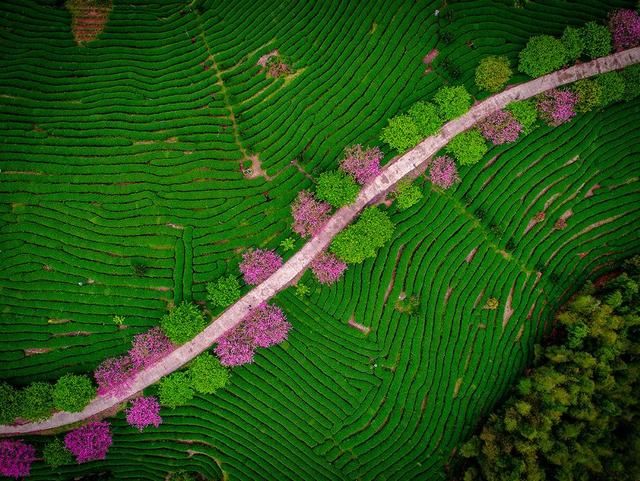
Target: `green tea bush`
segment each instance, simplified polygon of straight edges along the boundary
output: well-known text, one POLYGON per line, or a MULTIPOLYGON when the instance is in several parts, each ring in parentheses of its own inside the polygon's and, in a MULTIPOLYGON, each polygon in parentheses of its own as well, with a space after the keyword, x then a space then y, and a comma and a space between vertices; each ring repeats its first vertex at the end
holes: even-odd
POLYGON ((464 86, 446 86, 440 88, 436 93, 433 100, 436 105, 441 121, 446 122, 462 115, 469 110, 472 101, 471 96, 467 91, 464 86))
POLYGON ((336 235, 330 247, 331 252, 346 263, 361 263, 367 258, 375 256, 378 249, 391 239, 394 229, 394 225, 387 214, 374 207, 368 207, 361 215, 357 222, 348 227, 336 235))
POLYGON ((232 304, 241 297, 240 283, 233 275, 218 278, 215 282, 210 282, 206 284, 207 296, 207 300, 215 307, 225 308, 232 304))
POLYGON ((611 51, 612 47, 612 36, 608 28, 595 22, 589 22, 580 30, 584 45, 584 54, 588 57, 592 59, 599 57, 608 55, 611 51))
POLYGON ((334 207, 339 208, 354 202, 358 194, 360 189, 353 177, 341 171, 331 171, 320 174, 316 188, 316 196, 319 200, 326 201, 334 207))
POLYGON ((445 150, 455 158, 460 165, 471 165, 476 163, 485 155, 488 150, 487 144, 484 138, 479 131, 475 129, 471 129, 458 135, 452 139, 446 147, 445 150))
POLYGON ((182 344, 188 341, 204 329, 205 323, 203 316, 199 309, 194 304, 182 302, 179 306, 175 307, 167 314, 161 318, 160 325, 162 329, 172 342, 176 344, 182 344))
POLYGON ((439 130, 442 125, 436 106, 432 103, 428 102, 420 101, 412 105, 408 112, 409 115, 416 125, 421 136, 425 138, 435 134, 439 130))
POLYGON ((54 408, 53 399, 53 385, 42 382, 35 382, 23 389, 20 398, 20 417, 24 418, 30 421, 39 421, 49 417, 54 408))
POLYGON ((158 388, 158 394, 161 405, 173 408, 187 404, 193 397, 194 393, 191 382, 191 378, 187 372, 175 372, 161 379, 158 388))
POLYGON ((220 362, 218 358, 207 352, 205 352, 194 359, 189 366, 189 374, 191 378, 192 386, 197 392, 205 394, 212 394, 217 390, 225 387, 229 379, 229 371, 220 362))
POLYGON ((87 404, 96 396, 96 389, 88 376, 84 375, 67 374, 60 377, 54 386, 52 395, 55 408, 61 410, 69 412, 77 412, 82 411, 87 404))
POLYGON ((567 51, 563 43, 559 40, 549 35, 538 35, 530 38, 525 48, 520 52, 518 70, 534 78, 544 75, 560 68, 564 65, 568 57, 567 51))
POLYGON ((504 56, 491 56, 482 58, 475 72, 475 82, 479 89, 493 93, 503 89, 509 80, 512 74, 508 58, 504 56))
POLYGON ((420 131, 414 120, 409 115, 403 114, 389 119, 387 127, 383 128, 380 139, 394 149, 401 153, 413 147, 419 143, 421 139, 420 131))

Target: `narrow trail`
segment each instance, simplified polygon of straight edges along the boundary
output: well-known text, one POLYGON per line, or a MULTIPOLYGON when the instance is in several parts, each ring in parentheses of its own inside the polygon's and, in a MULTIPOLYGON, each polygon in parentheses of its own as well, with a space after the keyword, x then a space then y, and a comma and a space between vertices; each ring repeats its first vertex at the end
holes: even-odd
POLYGON ((48 431, 108 414, 119 404, 176 370, 210 347, 225 332, 235 327, 254 308, 288 286, 309 264, 312 260, 327 247, 335 235, 343 229, 373 200, 392 189, 399 180, 426 164, 430 158, 458 134, 469 128, 488 115, 514 101, 529 98, 550 89, 602 73, 619 69, 640 62, 640 46, 552 73, 525 83, 513 86, 475 105, 464 115, 445 124, 438 134, 427 138, 411 150, 387 164, 376 178, 362 189, 355 202, 338 210, 331 218, 322 231, 265 281, 253 289, 224 312, 199 334, 190 341, 176 349, 159 362, 138 373, 128 389, 118 396, 101 396, 96 398, 79 413, 57 412, 45 421, 18 425, 0 425, 0 435, 44 434, 48 431))

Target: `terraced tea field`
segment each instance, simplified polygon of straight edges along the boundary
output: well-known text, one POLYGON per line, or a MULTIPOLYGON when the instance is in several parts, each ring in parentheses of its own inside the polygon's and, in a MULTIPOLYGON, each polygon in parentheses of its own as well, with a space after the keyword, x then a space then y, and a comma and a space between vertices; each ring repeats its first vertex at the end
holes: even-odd
MULTIPOLYGON (((133 335, 155 325, 171 303, 184 299, 205 300, 205 283, 236 269, 242 250, 249 246, 275 247, 290 234, 290 203, 320 172, 335 166, 346 144, 375 144, 385 121, 452 80, 441 62, 452 63, 471 92, 478 58, 495 53, 514 58, 532 33, 559 34, 566 24, 602 18, 612 6, 629 6, 632 2, 589 2, 579 10, 562 2, 528 3, 522 9, 505 2, 422 3, 397 2, 195 2, 191 4, 138 1, 115 4, 105 30, 95 42, 79 47, 71 37, 69 12, 57 4, 9 2, 0 7, 2 63, 0 100, 2 223, 0 249, 3 257, 0 377, 21 386, 32 380, 52 380, 69 371, 90 372, 105 357, 125 352, 133 335), (283 79, 268 79, 256 62, 274 48, 288 57, 295 72, 283 79), (439 52, 428 74, 421 59, 436 47, 439 52), (124 329, 111 322, 114 315, 126 316, 124 329), (442 33, 451 32, 454 41, 447 45, 442 33)), ((424 183, 424 200, 406 212, 389 209, 397 228, 392 242, 330 289, 317 287, 302 301, 290 289, 277 296, 294 328, 286 344, 260 353, 253 365, 234 369, 230 387, 214 396, 198 396, 189 407, 162 410, 163 425, 141 434, 127 426, 121 413, 114 421, 114 443, 105 461, 61 468, 55 475, 41 463, 34 463, 32 479, 69 479, 84 474, 111 471, 116 479, 164 479, 165 473, 182 469, 202 473, 206 479, 430 479, 444 479, 444 467, 453 449, 511 385, 556 309, 578 285, 638 250, 640 105, 637 100, 580 116, 564 127, 539 129, 512 146, 493 148, 481 163, 461 170, 462 184, 444 194, 424 183), (418 296, 421 308, 412 317, 393 310, 400 295, 418 296), (481 308, 490 296, 501 300, 497 311, 481 308), (553 227, 559 218, 566 219, 566 229, 553 227), (544 210, 544 221, 532 221, 544 210)))

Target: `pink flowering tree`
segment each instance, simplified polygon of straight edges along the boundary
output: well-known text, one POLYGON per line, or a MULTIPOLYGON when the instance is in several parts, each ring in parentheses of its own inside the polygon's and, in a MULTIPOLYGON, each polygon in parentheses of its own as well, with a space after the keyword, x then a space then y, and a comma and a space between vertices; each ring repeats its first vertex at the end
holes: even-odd
POLYGON ((218 341, 215 352, 223 366, 236 366, 253 362, 256 347, 269 347, 280 343, 286 340, 291 326, 283 312, 279 307, 263 303, 248 314, 238 326, 224 334, 218 341))
POLYGON ((431 163, 429 173, 430 181, 435 185, 443 189, 448 189, 460 180, 454 160, 448 156, 436 157, 431 163))
POLYGON ((345 157, 341 161, 340 168, 346 173, 354 177, 359 184, 363 185, 369 182, 380 173, 381 168, 380 163, 383 157, 383 155, 379 148, 375 147, 373 148, 363 149, 361 145, 356 145, 346 148, 344 153, 345 157))
POLYGON ((170 340, 164 333, 160 327, 154 327, 146 332, 134 336, 129 354, 133 369, 143 369, 155 363, 172 351, 175 347, 170 340))
POLYGON ((94 370, 94 377, 98 385, 98 394, 103 395, 108 393, 115 395, 124 391, 130 384, 135 373, 132 361, 129 355, 106 359, 94 370))
POLYGON ((340 260, 334 255, 330 253, 323 252, 312 261, 310 265, 312 271, 314 275, 321 284, 329 285, 335 283, 340 278, 347 267, 346 263, 340 260))
POLYGON ((515 118, 512 113, 504 110, 498 110, 488 116, 479 123, 478 127, 483 137, 496 145, 513 142, 518 138, 524 127, 515 118))
POLYGON ((332 207, 328 203, 317 200, 311 192, 302 190, 298 195, 292 206, 292 214, 294 221, 293 220, 292 230, 302 237, 314 236, 320 231, 327 221, 332 207))
POLYGON ((635 47, 640 46, 640 15, 636 11, 629 9, 621 9, 613 12, 610 17, 609 22, 609 27, 612 33, 613 40, 613 44, 615 51, 619 51, 635 47))
POLYGON ((109 423, 105 421, 93 422, 83 426, 70 432, 65 436, 64 441, 66 447, 75 457, 78 464, 96 460, 100 460, 105 459, 109 448, 112 443, 112 436, 109 423))
POLYGON ((239 268, 244 277, 244 281, 250 285, 255 285, 259 284, 265 280, 279 268, 282 264, 282 258, 276 252, 272 250, 253 249, 243 254, 243 261, 240 263, 239 268))
POLYGON ((215 349, 216 354, 220 360, 221 364, 225 366, 237 366, 245 364, 252 363, 254 359, 255 349, 251 339, 244 330, 244 326, 241 324, 235 328, 226 332, 218 339, 218 343, 215 349))
POLYGON ((548 125, 557 126, 569 121, 576 115, 575 106, 578 100, 578 96, 573 92, 566 90, 553 89, 541 94, 537 102, 537 108, 540 116, 548 125))
POLYGON ((280 343, 286 340, 291 326, 282 310, 279 307, 262 303, 259 307, 253 310, 243 321, 245 333, 254 346, 266 348, 280 343))
POLYGON ((126 411, 126 417, 127 423, 141 431, 146 427, 152 425, 157 428, 162 423, 162 419, 159 413, 160 411, 160 405, 156 397, 149 396, 151 397, 139 397, 132 400, 130 406, 126 411))
POLYGON ((6 439, 0 441, 0 475, 17 479, 28 476, 30 472, 31 465, 36 458, 36 452, 33 446, 25 443, 21 440, 12 440, 6 439))

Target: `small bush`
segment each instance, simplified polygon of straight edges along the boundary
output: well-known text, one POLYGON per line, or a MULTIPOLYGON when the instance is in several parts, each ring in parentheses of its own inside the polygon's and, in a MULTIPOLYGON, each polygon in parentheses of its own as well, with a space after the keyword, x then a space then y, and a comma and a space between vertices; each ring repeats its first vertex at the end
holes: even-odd
POLYGON ((488 152, 488 147, 481 133, 477 129, 472 129, 456 136, 450 141, 445 150, 450 154, 458 161, 460 165, 472 165, 478 162, 488 152))
POLYGON ((204 329, 205 325, 205 321, 202 314, 196 306, 190 303, 183 303, 175 307, 167 314, 161 318, 160 325, 162 329, 170 340, 176 344, 182 344, 190 340, 204 329))
POLYGON ((436 106, 429 102, 418 101, 407 112, 417 127, 421 137, 428 137, 436 133, 442 125, 436 106))
POLYGON ((549 35, 539 35, 531 38, 524 49, 520 52, 518 70, 534 78, 544 75, 558 69, 564 65, 568 57, 567 50, 562 42, 549 35))
POLYGON ((39 421, 49 417, 54 408, 53 399, 53 385, 42 382, 35 382, 23 389, 20 398, 20 416, 30 421, 39 421))
POLYGON ((491 310, 496 310, 499 306, 499 300, 493 297, 490 297, 486 302, 484 308, 484 309, 491 310))
POLYGON ((581 29, 581 33, 584 44, 584 54, 588 57, 592 59, 599 57, 608 55, 612 49, 612 38, 611 33, 605 26, 597 24, 596 22, 589 22, 581 29))
POLYGON ((59 378, 54 387, 52 395, 55 408, 61 410, 69 412, 79 412, 96 396, 96 389, 88 376, 82 375, 67 374, 59 378))
POLYGON ((446 86, 440 88, 436 93, 434 97, 434 102, 438 110, 438 114, 443 122, 446 122, 462 115, 468 111, 471 105, 472 100, 470 95, 466 90, 464 86, 446 86))
POLYGON ((394 225, 387 214, 374 207, 368 207, 361 215, 357 222, 346 228, 335 237, 330 247, 330 251, 343 261, 349 263, 361 263, 367 258, 375 256, 378 249, 391 239, 394 229, 394 225))
POLYGON ((418 127, 413 119, 409 115, 403 114, 389 119, 387 127, 383 128, 380 138, 381 140, 400 153, 402 153, 418 144, 422 138, 418 127))
POLYGON ((11 424, 19 414, 21 409, 20 406, 19 391, 9 384, 4 382, 0 382, 0 424, 11 424))
POLYGON ((69 450, 65 446, 62 440, 56 437, 54 440, 46 444, 43 450, 43 456, 45 463, 54 469, 64 465, 68 465, 73 463, 73 456, 69 450))
POLYGON ((211 394, 219 389, 224 388, 230 377, 228 369, 224 367, 216 357, 207 352, 205 352, 194 359, 189 367, 189 373, 191 377, 193 387, 197 392, 205 394, 211 394))
POLYGON ((584 49, 584 43, 580 29, 571 26, 567 26, 564 31, 561 40, 566 50, 566 60, 570 62, 574 62, 580 58, 584 49))
POLYGON ((289 237, 282 240, 279 245, 282 249, 286 252, 293 250, 295 247, 295 241, 296 240, 291 237, 289 237))
POLYGON ((624 99, 626 85, 623 76, 618 72, 613 71, 598 76, 595 81, 599 86, 601 90, 600 94, 600 105, 604 107, 624 99))
POLYGON ((232 275, 221 277, 214 282, 209 282, 206 287, 207 293, 207 300, 215 307, 226 308, 240 298, 241 294, 240 285, 239 281, 232 275))
POLYGON ((322 201, 326 201, 335 208, 339 208, 354 202, 360 190, 358 185, 353 177, 341 171, 331 171, 320 174, 316 188, 316 197, 322 201))
POLYGON ((588 112, 599 106, 601 102, 601 98, 602 90, 600 84, 591 79, 583 79, 573 83, 573 90, 577 97, 577 102, 575 106, 575 111, 582 113, 588 112))
POLYGON ((191 378, 186 372, 175 372, 161 379, 159 384, 158 391, 160 403, 161 405, 173 408, 187 404, 194 396, 194 392, 191 383, 191 378))
POLYGON ((509 80, 512 74, 509 61, 506 56, 491 56, 482 58, 475 72, 475 82, 479 89, 493 93, 503 89, 509 80))
POLYGON ((411 207, 420 201, 424 197, 419 187, 408 181, 400 181, 397 185, 395 193, 395 197, 397 205, 400 210, 405 210, 411 207))
POLYGON ((526 135, 535 129, 538 125, 538 114, 535 101, 530 99, 526 100, 514 102, 507 105, 505 109, 512 114, 515 119, 522 125, 522 134, 526 135))
POLYGON ((394 308, 395 310, 403 314, 413 315, 419 309, 420 303, 419 299, 414 295, 399 299, 395 301, 394 308))

